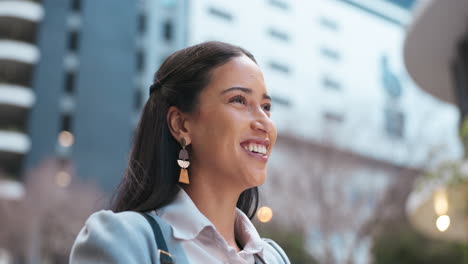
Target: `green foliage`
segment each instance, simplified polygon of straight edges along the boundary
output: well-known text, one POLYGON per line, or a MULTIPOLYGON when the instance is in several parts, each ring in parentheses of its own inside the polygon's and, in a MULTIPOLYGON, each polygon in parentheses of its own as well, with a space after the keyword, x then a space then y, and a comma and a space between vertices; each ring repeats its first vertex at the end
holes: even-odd
POLYGON ((459 243, 430 239, 420 234, 406 223, 399 227, 392 224, 392 228, 389 228, 375 237, 372 251, 376 264, 392 264, 396 263, 403 264, 410 264, 419 263, 430 264, 451 263, 449 264, 467 263, 467 245, 459 243))
POLYGON ((305 247, 305 238, 304 233, 299 231, 295 230, 286 229, 282 227, 275 227, 271 225, 258 223, 257 225, 260 236, 272 239, 281 246, 288 256, 291 262, 295 264, 319 264, 307 251, 305 247))
POLYGON ((467 157, 468 153, 468 118, 465 118, 462 122, 459 129, 459 135, 464 145, 465 157, 467 157))
POLYGON ((459 161, 446 161, 440 163, 436 168, 425 172, 423 177, 419 178, 416 183, 415 190, 419 191, 430 182, 433 181, 443 180, 447 186, 459 186, 467 181, 462 174, 461 169, 462 163, 459 161))

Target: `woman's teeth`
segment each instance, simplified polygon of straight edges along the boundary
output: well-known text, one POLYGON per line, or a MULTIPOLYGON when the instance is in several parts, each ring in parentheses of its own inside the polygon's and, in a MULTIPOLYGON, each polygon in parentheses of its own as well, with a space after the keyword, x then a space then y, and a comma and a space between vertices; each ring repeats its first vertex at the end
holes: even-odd
POLYGON ((250 143, 252 144, 244 145, 244 149, 248 150, 249 151, 259 153, 265 155, 267 152, 267 150, 265 146, 263 145, 256 144, 250 143))

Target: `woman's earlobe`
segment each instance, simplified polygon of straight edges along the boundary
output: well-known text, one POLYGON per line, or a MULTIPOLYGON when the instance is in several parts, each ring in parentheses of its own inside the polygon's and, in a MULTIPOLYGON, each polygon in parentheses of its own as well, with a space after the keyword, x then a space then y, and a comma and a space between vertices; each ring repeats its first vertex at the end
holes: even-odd
POLYGON ((184 136, 179 142, 182 147, 182 145, 189 146, 191 144, 191 140, 186 136, 184 136))

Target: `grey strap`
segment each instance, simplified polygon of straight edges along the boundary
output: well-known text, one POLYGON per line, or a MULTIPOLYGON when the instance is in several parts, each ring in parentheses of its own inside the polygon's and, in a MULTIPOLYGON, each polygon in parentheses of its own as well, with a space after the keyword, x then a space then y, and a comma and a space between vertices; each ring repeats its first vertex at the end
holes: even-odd
POLYGON ((257 254, 254 255, 255 260, 255 264, 266 264, 266 262, 262 259, 264 258, 262 258, 257 254))
POLYGON ((144 216, 151 226, 151 228, 152 228, 158 249, 158 258, 160 259, 160 263, 163 264, 174 264, 174 262, 171 254, 170 254, 160 227, 157 221, 152 217, 146 213, 139 213, 143 216, 144 216))
POLYGON ((157 216, 153 211, 149 212, 146 212, 146 216, 147 215, 154 219, 158 224, 162 232, 162 234, 166 242, 167 246, 168 250, 169 249, 172 256, 172 260, 177 264, 190 264, 185 253, 180 241, 175 240, 172 234, 172 228, 170 224, 169 224, 163 219, 157 216))

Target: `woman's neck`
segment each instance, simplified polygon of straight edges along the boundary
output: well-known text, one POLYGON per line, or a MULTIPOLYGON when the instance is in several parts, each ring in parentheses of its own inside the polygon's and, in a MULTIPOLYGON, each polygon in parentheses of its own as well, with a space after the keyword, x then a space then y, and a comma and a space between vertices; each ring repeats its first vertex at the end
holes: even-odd
POLYGON ((236 207, 240 192, 233 191, 232 188, 229 188, 222 183, 210 180, 214 178, 214 177, 201 176, 201 174, 197 174, 192 172, 190 185, 183 185, 182 187, 192 200, 202 214, 210 220, 217 230, 229 245, 239 251, 240 249, 236 242, 234 226, 235 226, 236 207))

